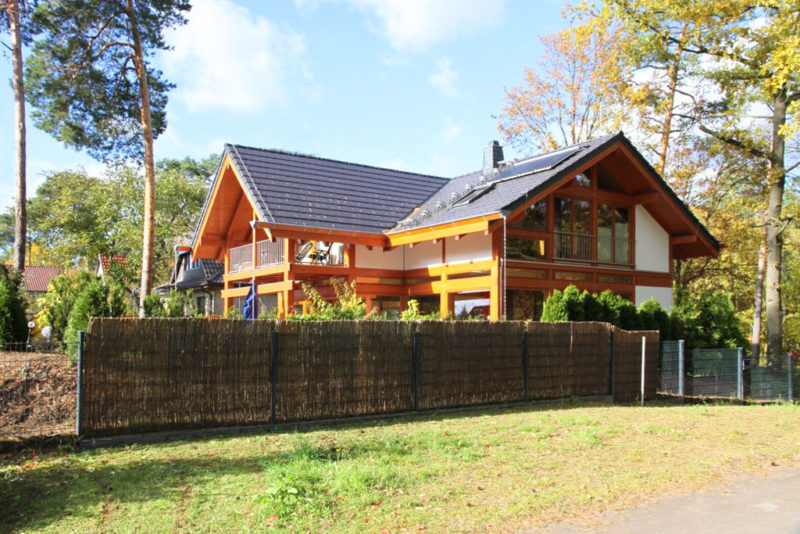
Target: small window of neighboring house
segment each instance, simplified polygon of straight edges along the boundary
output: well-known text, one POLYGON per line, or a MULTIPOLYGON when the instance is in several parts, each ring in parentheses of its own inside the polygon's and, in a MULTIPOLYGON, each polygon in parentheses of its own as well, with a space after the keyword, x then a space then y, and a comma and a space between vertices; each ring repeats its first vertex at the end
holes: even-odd
POLYGON ((493 189, 495 184, 488 184, 479 186, 472 190, 454 204, 452 205, 455 207, 467 205, 476 200, 493 189))
POLYGON ((197 313, 205 315, 206 311, 205 304, 206 300, 206 296, 198 296, 200 297, 196 297, 196 307, 197 313))

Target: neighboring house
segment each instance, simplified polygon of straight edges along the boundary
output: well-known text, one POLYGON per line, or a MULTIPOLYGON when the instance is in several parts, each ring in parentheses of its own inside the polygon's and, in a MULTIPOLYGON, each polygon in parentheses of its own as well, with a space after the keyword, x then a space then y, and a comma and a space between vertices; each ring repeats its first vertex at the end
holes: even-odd
POLYGON ((95 271, 95 275, 105 280, 105 275, 112 269, 117 266, 125 270, 129 269, 129 266, 127 256, 121 255, 108 255, 98 254, 97 263, 95 271))
MULTIPOLYGON (((61 267, 53 266, 42 266, 26 265, 24 272, 25 290, 28 296, 28 300, 31 305, 35 304, 36 300, 44 295, 47 291, 51 280, 62 273, 61 267)), ((6 266, 11 269, 11 264, 6 266)))
POLYGON ((445 315, 466 308, 479 308, 491 319, 538 318, 545 297, 571 284, 595 292, 610 289, 638 304, 653 297, 667 309, 672 305, 672 260, 719 255, 720 245, 621 132, 538 156, 505 162, 502 149, 495 141, 485 149, 483 170, 449 179, 236 145, 226 145, 196 231, 193 246, 194 257, 224 262, 224 312, 232 305, 240 307, 251 283, 257 283, 259 296, 278 306, 280 315, 300 309, 305 298, 301 282, 316 287, 325 298, 334 298, 331 279, 357 281, 357 293, 365 299, 370 310, 397 312, 413 298, 445 315))
POLYGON ((204 259, 192 260, 191 247, 176 247, 176 259, 168 283, 154 289, 159 294, 169 295, 170 290, 185 291, 192 290, 193 302, 198 313, 208 316, 221 315, 223 306, 221 295, 223 284, 224 265, 214 260, 204 259))

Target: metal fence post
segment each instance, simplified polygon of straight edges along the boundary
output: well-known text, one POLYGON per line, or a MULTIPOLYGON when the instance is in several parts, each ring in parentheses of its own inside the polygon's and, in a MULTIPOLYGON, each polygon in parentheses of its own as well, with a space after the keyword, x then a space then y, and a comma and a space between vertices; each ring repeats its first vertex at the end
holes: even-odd
POLYGON ((610 330, 609 343, 609 389, 608 393, 613 397, 614 393, 614 372, 615 362, 614 353, 615 349, 614 340, 614 331, 613 326, 610 330))
POLYGON ((680 397, 685 397, 685 365, 684 361, 685 355, 685 340, 678 340, 678 393, 680 397))
POLYGON ((643 407, 645 403, 646 387, 646 337, 642 335, 641 352, 641 404, 643 407))
POLYGON ((744 402, 744 382, 743 371, 744 363, 743 350, 740 346, 737 349, 737 396, 740 402, 744 402))
POLYGON ((413 406, 413 410, 416 411, 419 409, 419 377, 421 333, 416 331, 412 332, 412 386, 413 406))
POLYGON ((277 377, 278 349, 278 333, 275 329, 270 332, 270 382, 271 386, 270 413, 270 420, 274 425, 276 422, 276 411, 277 391, 276 393, 277 377))
POLYGON ((793 358, 791 353, 787 355, 788 380, 788 400, 790 403, 793 402, 793 358))
POLYGON ((84 331, 78 331, 77 348, 77 367, 76 371, 77 383, 76 408, 76 434, 79 438, 82 434, 82 385, 83 363, 83 358, 85 335, 84 331))
POLYGON ((529 333, 526 331, 522 331, 522 354, 523 376, 522 374, 523 382, 523 398, 526 403, 529 399, 528 374, 529 364, 529 349, 528 345, 529 333))

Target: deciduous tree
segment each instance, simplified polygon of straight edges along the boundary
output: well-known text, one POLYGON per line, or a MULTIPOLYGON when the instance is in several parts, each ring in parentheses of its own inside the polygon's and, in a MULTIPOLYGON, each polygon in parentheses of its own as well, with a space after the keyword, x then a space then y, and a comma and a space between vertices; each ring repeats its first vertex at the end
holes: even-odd
POLYGON ((581 141, 619 130, 626 117, 622 96, 627 91, 631 73, 627 63, 616 50, 624 36, 624 30, 620 25, 604 26, 607 19, 595 16, 583 23, 541 39, 544 46, 544 56, 536 68, 526 68, 525 84, 505 91, 506 95, 503 111, 499 118, 499 129, 509 143, 528 153, 534 148, 546 150, 577 143, 581 141))

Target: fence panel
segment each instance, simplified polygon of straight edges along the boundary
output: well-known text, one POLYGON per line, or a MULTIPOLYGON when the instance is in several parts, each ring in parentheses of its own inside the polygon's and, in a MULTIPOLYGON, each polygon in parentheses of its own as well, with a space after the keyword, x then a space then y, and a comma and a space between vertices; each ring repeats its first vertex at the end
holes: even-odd
POLYGON ((590 322, 572 323, 571 344, 570 373, 572 377, 573 390, 569 395, 584 396, 605 395, 610 393, 609 374, 610 356, 609 352, 610 344, 610 329, 609 324, 590 322))
POLYGON ((645 380, 645 399, 655 398, 658 382, 659 333, 655 331, 643 331, 631 332, 614 328, 614 401, 630 401, 640 397, 641 393, 641 369, 642 361, 641 354, 642 336, 646 338, 645 347, 646 351, 645 366, 646 375, 645 380))
POLYGON ((747 396, 752 399, 759 400, 787 400, 793 396, 790 390, 793 380, 790 380, 790 359, 786 356, 781 356, 765 361, 760 361, 746 372, 745 376, 749 378, 747 396))
POLYGON ((160 319, 96 319, 92 321, 83 357, 82 430, 89 436, 164 430, 268 423, 270 412, 270 333, 274 323, 270 321, 232 321, 221 319, 160 319))
POLYGON ((571 323, 548 323, 528 322, 529 363, 528 376, 529 399, 545 399, 566 397, 573 394, 573 382, 571 374, 572 368, 568 363, 570 358, 572 329, 571 323))
POLYGON ((411 340, 412 324, 386 321, 338 321, 334 322, 291 322, 278 324, 278 352, 276 398, 277 420, 281 422, 335 418, 408 411, 413 408, 411 386, 412 373, 411 340))
POLYGON ((681 342, 677 340, 668 340, 661 343, 661 352, 659 368, 660 372, 658 392, 666 394, 678 395, 680 382, 680 352, 681 342))
POLYGON ((686 396, 737 398, 738 393, 738 349, 692 349, 686 364, 686 396))
POLYGON ((522 334, 526 323, 517 321, 493 322, 477 322, 463 321, 450 322, 432 321, 420 323, 417 328, 421 335, 421 350, 419 366, 419 409, 430 409, 499 403, 523 401, 522 350, 522 334))

